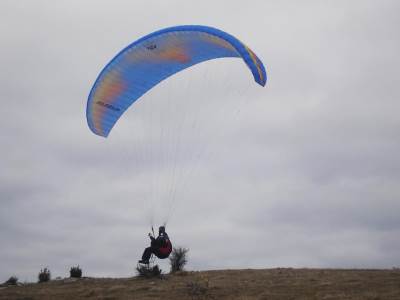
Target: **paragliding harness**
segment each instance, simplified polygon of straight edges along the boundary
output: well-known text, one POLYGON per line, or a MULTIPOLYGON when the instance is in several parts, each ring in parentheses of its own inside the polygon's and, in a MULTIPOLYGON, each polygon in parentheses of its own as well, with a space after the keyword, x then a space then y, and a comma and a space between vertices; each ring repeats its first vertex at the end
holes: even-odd
POLYGON ((164 259, 169 257, 169 256, 172 251, 172 245, 169 239, 166 239, 163 245, 157 249, 154 254, 160 259, 164 259))
POLYGON ((172 244, 168 236, 168 235, 161 240, 162 244, 160 246, 160 240, 156 239, 155 238, 154 230, 152 226, 153 238, 151 244, 152 246, 156 247, 156 251, 155 249, 154 254, 157 258, 162 259, 168 258, 170 254, 172 251, 172 244))
POLYGON ((139 261, 139 264, 147 265, 147 267, 153 266, 156 258, 163 259, 168 258, 170 254, 172 251, 172 244, 167 234, 164 231, 162 235, 161 233, 156 239, 153 227, 152 228, 152 234, 148 233, 151 240, 151 247, 146 248, 144 254, 143 252, 142 260, 139 261), (148 253, 148 258, 146 258, 146 253, 148 253))

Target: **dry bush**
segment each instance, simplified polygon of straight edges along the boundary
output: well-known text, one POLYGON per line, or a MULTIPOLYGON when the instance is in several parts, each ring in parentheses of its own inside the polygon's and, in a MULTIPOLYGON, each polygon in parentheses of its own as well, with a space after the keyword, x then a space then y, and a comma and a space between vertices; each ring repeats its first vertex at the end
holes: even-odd
POLYGON ((73 278, 81 278, 82 276, 82 271, 80 267, 79 268, 79 264, 78 266, 71 267, 70 272, 70 277, 73 278))
POLYGON ((136 268, 137 275, 140 277, 149 278, 160 278, 162 275, 162 271, 159 267, 158 265, 153 266, 147 265, 138 265, 136 268))
POLYGON ((40 283, 50 281, 51 277, 51 273, 49 269, 47 267, 43 269, 42 268, 38 275, 38 282, 40 283))
POLYGON ((12 276, 3 284, 8 285, 17 285, 18 283, 18 278, 16 276, 12 276))
POLYGON ((187 262, 187 254, 189 250, 187 248, 179 247, 177 248, 173 248, 173 250, 169 258, 171 267, 170 272, 173 273, 180 271, 182 271, 187 262))
POLYGON ((187 291, 192 300, 212 299, 216 299, 211 295, 209 280, 207 277, 206 279, 202 278, 202 279, 194 281, 187 283, 187 291))

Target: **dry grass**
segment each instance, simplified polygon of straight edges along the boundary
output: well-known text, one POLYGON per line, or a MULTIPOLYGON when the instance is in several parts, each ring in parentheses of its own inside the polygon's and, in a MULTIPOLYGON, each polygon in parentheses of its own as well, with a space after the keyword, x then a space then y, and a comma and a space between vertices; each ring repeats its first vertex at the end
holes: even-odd
POLYGON ((251 300, 287 300, 291 299, 302 300, 322 299, 327 300, 339 299, 354 300, 400 300, 400 270, 337 270, 315 269, 288 269, 244 270, 230 270, 195 272, 185 272, 164 276, 160 279, 126 278, 117 279, 103 278, 93 278, 67 279, 38 284, 28 284, 21 286, 0 287, 0 299, 14 300, 57 299, 101 299, 105 300, 126 299, 161 299, 165 300, 172 299, 193 300, 208 299, 251 300))

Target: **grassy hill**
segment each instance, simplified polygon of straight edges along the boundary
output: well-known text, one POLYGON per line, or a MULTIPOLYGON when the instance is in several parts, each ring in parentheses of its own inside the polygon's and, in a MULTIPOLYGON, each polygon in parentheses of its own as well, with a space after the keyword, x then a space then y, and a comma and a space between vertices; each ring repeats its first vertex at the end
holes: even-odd
POLYGON ((52 281, 38 284, 34 283, 16 286, 0 287, 0 298, 9 300, 16 299, 23 300, 44 299, 102 299, 106 300, 123 299, 183 299, 197 300, 204 299, 254 300, 259 299, 269 300, 302 299, 336 299, 381 300, 400 300, 400 270, 352 270, 330 269, 280 269, 246 270, 227 270, 192 272, 180 272, 173 275, 165 275, 160 279, 146 279, 137 277, 116 279, 110 278, 88 278, 74 279, 70 278, 52 281))

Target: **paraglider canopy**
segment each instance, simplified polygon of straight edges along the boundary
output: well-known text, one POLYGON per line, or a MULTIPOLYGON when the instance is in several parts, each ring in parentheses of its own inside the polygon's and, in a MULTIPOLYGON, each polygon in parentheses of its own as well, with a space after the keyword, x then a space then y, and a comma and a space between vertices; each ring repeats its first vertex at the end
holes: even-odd
POLYGON ((235 57, 242 58, 251 71, 256 82, 262 86, 266 84, 266 73, 263 64, 253 51, 233 36, 225 32, 211 27, 195 25, 187 25, 168 28, 160 30, 143 37, 126 47, 111 60, 100 73, 89 94, 86 113, 88 125, 92 132, 106 138, 117 121, 130 106, 145 93, 163 80, 178 72, 201 62, 213 59, 227 57, 235 57))

